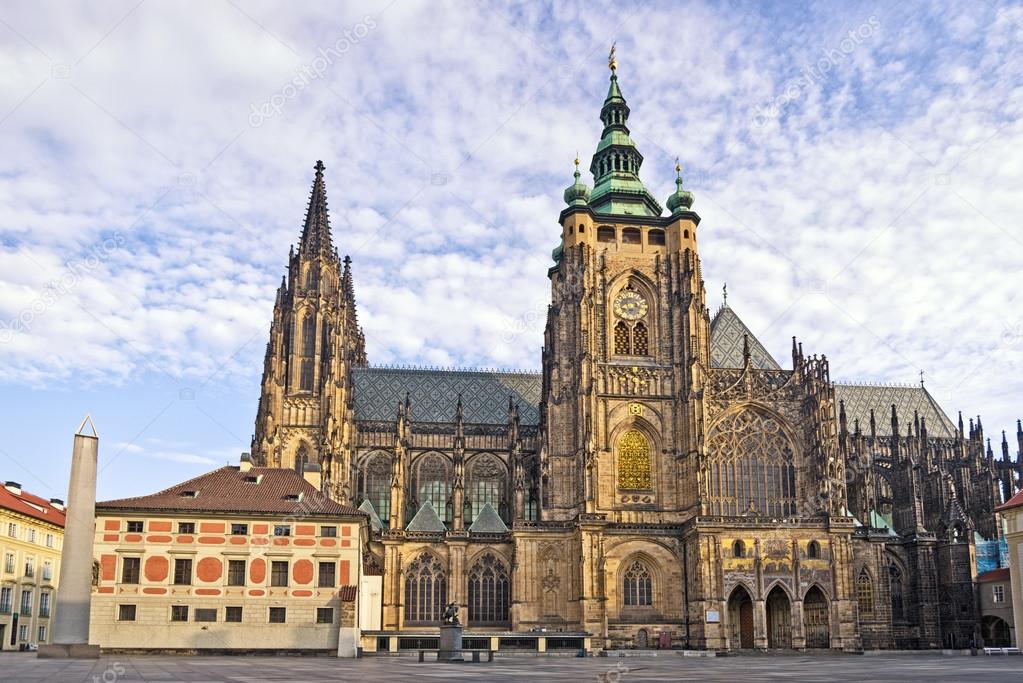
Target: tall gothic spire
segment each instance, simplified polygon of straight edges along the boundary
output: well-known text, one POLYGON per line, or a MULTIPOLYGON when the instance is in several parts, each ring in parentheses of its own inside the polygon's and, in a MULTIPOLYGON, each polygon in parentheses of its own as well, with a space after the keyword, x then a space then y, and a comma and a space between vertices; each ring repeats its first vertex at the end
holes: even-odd
POLYGON ((329 222, 329 217, 323 172, 325 168, 322 161, 317 161, 315 167, 315 175, 300 243, 300 252, 306 255, 310 255, 323 252, 330 256, 333 252, 329 222))
POLYGON ((591 161, 590 170, 596 182, 589 203, 594 212, 609 214, 625 214, 659 216, 663 208, 645 187, 639 177, 639 172, 643 158, 629 134, 628 121, 630 110, 618 84, 617 63, 613 48, 608 62, 611 73, 608 93, 600 113, 600 119, 604 126, 601 139, 591 161))

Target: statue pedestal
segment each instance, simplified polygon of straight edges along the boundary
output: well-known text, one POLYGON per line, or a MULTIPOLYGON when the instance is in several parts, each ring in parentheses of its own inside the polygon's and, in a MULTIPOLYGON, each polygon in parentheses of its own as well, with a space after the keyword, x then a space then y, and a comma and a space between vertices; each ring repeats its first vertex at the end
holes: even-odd
POLYGON ((438 653, 438 661, 457 662, 464 662, 462 654, 462 638, 463 626, 460 624, 442 624, 440 627, 440 633, 438 653))

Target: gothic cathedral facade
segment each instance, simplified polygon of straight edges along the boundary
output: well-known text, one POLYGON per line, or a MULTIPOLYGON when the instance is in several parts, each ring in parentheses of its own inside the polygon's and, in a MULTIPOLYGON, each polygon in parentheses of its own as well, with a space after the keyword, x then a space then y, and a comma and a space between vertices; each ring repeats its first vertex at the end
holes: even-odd
POLYGON ((367 572, 382 575, 381 630, 389 634, 433 631, 447 602, 457 602, 469 632, 555 631, 592 634, 597 647, 641 647, 662 640, 693 649, 963 647, 977 640, 977 607, 973 590, 975 539, 998 539, 994 508, 1019 487, 1021 464, 985 452, 981 422, 954 425, 924 388, 833 383, 826 356, 807 356, 794 338, 790 369, 782 369, 726 303, 711 317, 699 259, 700 218, 680 175, 664 209, 639 179, 643 158, 629 135, 629 110, 612 63, 611 85, 599 115, 604 129, 590 166, 594 187, 581 183, 578 165, 559 218, 562 244, 555 250, 540 374, 369 366, 358 320, 350 259, 340 259, 330 231, 323 167, 319 161, 301 239, 276 296, 251 453, 254 464, 320 470, 323 490, 338 502, 358 505, 372 518, 373 536, 364 562, 367 572))

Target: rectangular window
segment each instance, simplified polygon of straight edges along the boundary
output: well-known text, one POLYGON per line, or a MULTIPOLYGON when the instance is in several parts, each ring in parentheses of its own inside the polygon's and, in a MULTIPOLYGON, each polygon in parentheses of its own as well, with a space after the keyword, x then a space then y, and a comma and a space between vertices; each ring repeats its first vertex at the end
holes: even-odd
POLYGON ((271 586, 278 587, 284 587, 288 586, 288 561, 273 561, 271 564, 271 586))
POLYGON ((269 607, 269 623, 286 623, 286 608, 282 607, 269 607))
POLYGON ((199 622, 216 622, 217 618, 217 609, 213 608, 196 608, 194 614, 194 621, 199 622))
POLYGON ((320 562, 319 565, 318 587, 328 587, 333 588, 336 584, 336 566, 334 562, 320 562))
POLYGON ((171 607, 171 622, 186 622, 188 619, 188 607, 183 605, 175 605, 171 607))
POLYGON ((243 560, 228 560, 228 586, 244 586, 245 582, 246 562, 243 560))
POLYGON ((29 633, 29 626, 26 624, 22 624, 24 625, 19 626, 19 630, 18 632, 20 641, 28 641, 29 633))
POLYGON ((135 557, 125 557, 122 561, 122 570, 121 583, 126 584, 138 584, 140 581, 141 558, 135 557))
POLYGON ((24 576, 28 578, 34 577, 34 568, 35 559, 30 557, 26 558, 24 576))
POLYGON ((225 608, 225 622, 238 623, 242 622, 242 607, 238 606, 229 606, 225 608))
POLYGON ((6 614, 11 612, 12 606, 12 599, 13 589, 10 587, 2 587, 0 590, 0 614, 6 614))
POLYGON ((38 636, 37 642, 41 643, 45 643, 47 634, 47 626, 38 626, 37 636, 38 636))
POLYGON ((39 617, 46 618, 50 616, 50 602, 51 598, 49 592, 43 592, 40 597, 39 610, 39 617))
POLYGON ((47 548, 53 548, 54 546, 54 542, 55 538, 53 534, 47 534, 46 537, 46 541, 45 543, 47 548))
POLYGON ((142 533, 144 529, 144 521, 127 521, 127 533, 142 533))
POLYGON ((274 525, 274 536, 291 536, 291 529, 290 525, 274 525))
POLYGON ((248 535, 248 525, 243 523, 233 523, 231 526, 231 531, 232 535, 248 535))
POLYGON ((17 538, 17 523, 8 523, 8 536, 12 538, 17 538))
POLYGON ((333 624, 333 608, 317 608, 316 621, 317 624, 333 624))
POLYGON ((337 526, 320 526, 320 537, 337 537, 337 526))
POLYGON ((174 576, 174 584, 179 585, 190 585, 192 580, 192 559, 175 559, 174 576))
POLYGON ((120 604, 118 611, 118 621, 136 621, 136 614, 137 606, 133 604, 120 604))
POLYGON ((31 590, 23 589, 21 595, 21 603, 20 612, 22 616, 30 616, 32 611, 33 595, 31 590))
POLYGON ((34 543, 36 540, 36 529, 29 528, 26 533, 26 540, 31 543, 34 543))
POLYGON ((993 601, 996 603, 1000 603, 1004 602, 1004 587, 1001 585, 994 585, 993 588, 993 601))
POLYGON ((15 570, 15 563, 16 559, 14 553, 8 553, 5 555, 4 570, 7 573, 13 573, 15 570))
POLYGON ((51 562, 47 561, 43 564, 42 575, 42 579, 45 581, 52 581, 52 566, 51 562))
POLYGON ((178 534, 195 534, 195 522, 178 522, 178 534))

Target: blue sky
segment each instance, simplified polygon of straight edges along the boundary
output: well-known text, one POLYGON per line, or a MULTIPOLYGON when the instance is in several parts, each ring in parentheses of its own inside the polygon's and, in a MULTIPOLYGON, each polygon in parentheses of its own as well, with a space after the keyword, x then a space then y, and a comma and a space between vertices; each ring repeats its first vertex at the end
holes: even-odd
POLYGON ((100 498, 148 493, 230 461, 248 449, 274 292, 302 220, 315 160, 324 160, 336 244, 351 257, 370 362, 537 369, 558 213, 577 149, 585 167, 600 135, 598 112, 607 87, 606 50, 617 40, 620 82, 632 109, 631 129, 645 160, 641 176, 662 201, 673 190, 674 158, 680 156, 701 217, 701 255, 713 311, 727 280, 731 304, 777 358, 786 359, 792 334, 811 352, 828 354, 836 379, 913 383, 923 369, 928 387, 949 413, 982 414, 990 436, 1020 415, 1023 320, 1018 291, 1023 242, 1017 201, 1023 182, 1023 7, 1008 3, 504 3, 410 2, 289 5, 237 1, 190 4, 124 2, 0 4, 0 381, 0 475, 43 495, 64 496, 72 431, 90 411, 101 435, 100 498))

